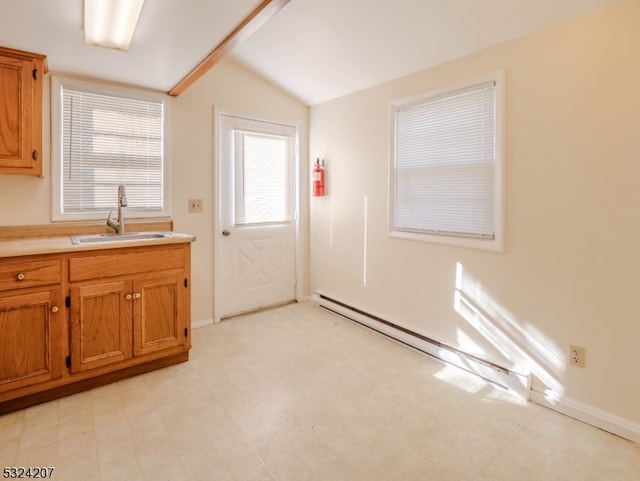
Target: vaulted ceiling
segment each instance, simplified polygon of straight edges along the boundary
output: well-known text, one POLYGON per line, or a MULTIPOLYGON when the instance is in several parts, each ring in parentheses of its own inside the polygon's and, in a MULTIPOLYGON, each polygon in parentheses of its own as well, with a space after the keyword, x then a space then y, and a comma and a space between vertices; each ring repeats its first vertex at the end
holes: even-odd
MULTIPOLYGON (((313 105, 474 52, 489 46, 604 7, 621 0, 292 0, 249 38, 230 52, 232 57, 309 105, 313 105)), ((83 0, 0 0, 0 46, 46 54, 51 72, 80 74, 165 91, 169 91, 207 56, 245 18, 263 2, 257 0, 146 0, 128 53, 84 45, 82 28, 83 0)))

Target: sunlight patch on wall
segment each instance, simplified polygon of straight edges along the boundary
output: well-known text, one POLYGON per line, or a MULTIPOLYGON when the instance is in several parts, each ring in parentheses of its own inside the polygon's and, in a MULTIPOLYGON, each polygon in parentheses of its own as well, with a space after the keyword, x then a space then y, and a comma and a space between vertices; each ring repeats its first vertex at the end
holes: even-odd
POLYGON ((367 241, 368 219, 368 199, 366 195, 364 197, 364 212, 363 247, 363 287, 367 287, 367 241))
POLYGON ((482 358, 486 357, 486 353, 466 332, 459 328, 456 328, 456 332, 457 346, 464 352, 482 358))
POLYGON ((456 271, 454 301, 454 309, 459 314, 506 359, 513 364, 513 370, 525 375, 532 374, 546 385, 545 397, 550 400, 559 399, 564 393, 564 387, 558 379, 559 374, 566 368, 563 354, 551 340, 533 326, 518 321, 513 314, 492 297, 484 285, 465 270, 460 262, 456 264, 456 271))
MULTIPOLYGON (((329 247, 333 249, 334 239, 334 196, 332 195, 334 191, 333 186, 333 175, 329 176, 328 175, 328 179, 330 187, 328 191, 329 199, 329 247)), ((324 195, 327 195, 326 191, 324 195)))

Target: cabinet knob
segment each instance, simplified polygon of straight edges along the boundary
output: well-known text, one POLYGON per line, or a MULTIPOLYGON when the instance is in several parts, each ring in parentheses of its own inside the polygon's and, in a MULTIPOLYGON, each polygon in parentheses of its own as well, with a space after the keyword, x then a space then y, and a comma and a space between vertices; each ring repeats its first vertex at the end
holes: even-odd
POLYGON ((51 310, 53 313, 57 313, 59 311, 59 307, 57 306, 52 306, 51 310))
POLYGON ((125 295, 125 299, 127 300, 131 300, 132 299, 132 295, 129 293, 125 295))
POLYGON ((19 281, 21 281, 25 279, 25 274, 21 273, 19 273, 18 275, 17 273, 16 279, 19 281))
POLYGON ((141 298, 141 293, 133 293, 133 299, 137 299, 141 298))

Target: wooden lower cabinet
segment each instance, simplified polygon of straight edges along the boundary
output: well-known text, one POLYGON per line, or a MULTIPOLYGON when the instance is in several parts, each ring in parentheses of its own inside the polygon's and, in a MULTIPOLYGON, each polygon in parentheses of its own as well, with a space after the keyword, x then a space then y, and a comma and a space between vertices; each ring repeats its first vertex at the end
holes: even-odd
POLYGON ((131 282, 123 281, 117 281, 70 288, 71 351, 70 356, 70 369, 72 373, 79 372, 127 360, 132 357, 132 306, 130 300, 126 300, 126 296, 130 291, 131 282))
POLYGON ((190 243, 116 249, 11 259, 0 266, 0 414, 187 360, 190 346, 190 243), (30 287, 19 290, 16 285, 30 287))
POLYGON ((71 372, 78 372, 117 363, 167 349, 185 347, 189 323, 186 306, 186 279, 182 271, 175 272, 146 274, 143 278, 89 284, 70 288, 71 344, 71 372))
POLYGON ((65 332, 63 314, 60 308, 61 294, 59 290, 44 290, 27 293, 14 292, 10 295, 0 297, 0 393, 6 392, 60 378, 63 374, 65 345, 64 336, 65 332))
POLYGON ((188 327, 185 285, 187 281, 183 273, 168 273, 147 279, 134 281, 134 296, 140 295, 134 301, 134 330, 133 334, 134 344, 134 355, 138 356, 152 353, 162 350, 183 346, 187 343, 188 327))

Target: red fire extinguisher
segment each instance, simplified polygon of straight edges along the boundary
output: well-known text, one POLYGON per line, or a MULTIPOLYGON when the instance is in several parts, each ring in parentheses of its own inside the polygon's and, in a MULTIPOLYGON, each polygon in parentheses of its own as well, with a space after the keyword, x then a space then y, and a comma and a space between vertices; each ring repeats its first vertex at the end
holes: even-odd
POLYGON ((316 161, 315 167, 313 170, 313 195, 316 197, 325 195, 325 181, 324 158, 322 161, 322 164, 319 158, 316 161))

